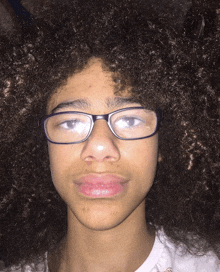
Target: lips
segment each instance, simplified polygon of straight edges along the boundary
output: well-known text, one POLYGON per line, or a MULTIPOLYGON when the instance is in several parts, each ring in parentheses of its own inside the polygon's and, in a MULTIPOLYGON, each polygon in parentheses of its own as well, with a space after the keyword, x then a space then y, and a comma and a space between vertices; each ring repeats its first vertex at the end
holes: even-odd
POLYGON ((80 178, 75 184, 80 193, 84 194, 83 195, 95 198, 111 197, 123 192, 127 185, 127 183, 125 179, 116 175, 95 175, 91 174, 80 178))

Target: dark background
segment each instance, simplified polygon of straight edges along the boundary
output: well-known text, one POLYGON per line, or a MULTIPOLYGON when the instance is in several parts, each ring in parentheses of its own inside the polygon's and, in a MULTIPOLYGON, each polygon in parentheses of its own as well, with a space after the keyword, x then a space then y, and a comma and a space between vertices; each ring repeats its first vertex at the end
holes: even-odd
MULTIPOLYGON (((178 31, 185 31, 187 35, 193 38, 203 37, 209 35, 215 29, 220 28, 218 17, 220 17, 220 0, 133 0, 140 2, 140 5, 147 9, 151 6, 160 16, 166 19, 167 24, 168 24, 178 31)), ((0 33, 5 33, 10 34, 22 27, 28 26, 33 18, 41 18, 41 13, 53 2, 65 1, 69 2, 75 0, 0 0, 0 33)))

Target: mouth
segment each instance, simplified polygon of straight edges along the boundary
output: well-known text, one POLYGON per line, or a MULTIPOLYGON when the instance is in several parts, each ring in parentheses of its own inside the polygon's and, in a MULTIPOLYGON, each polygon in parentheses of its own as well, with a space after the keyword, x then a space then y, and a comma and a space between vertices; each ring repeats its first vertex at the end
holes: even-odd
POLYGON ((89 174, 89 175, 81 177, 80 179, 75 182, 76 188, 77 188, 79 192, 86 196, 94 198, 105 198, 112 197, 124 191, 127 186, 128 181, 123 178, 116 175, 99 175, 89 174))

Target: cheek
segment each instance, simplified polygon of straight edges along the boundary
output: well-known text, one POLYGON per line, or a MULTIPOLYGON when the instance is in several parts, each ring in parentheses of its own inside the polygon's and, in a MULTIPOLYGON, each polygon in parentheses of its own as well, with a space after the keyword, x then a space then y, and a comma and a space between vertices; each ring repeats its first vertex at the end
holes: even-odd
POLYGON ((50 167, 52 176, 56 175, 57 174, 62 172, 62 168, 65 166, 65 162, 64 158, 67 156, 60 147, 60 146, 49 143, 48 146, 49 155, 50 163, 50 167))
POLYGON ((79 153, 78 148, 74 145, 57 145, 49 143, 48 142, 48 147, 50 163, 50 168, 53 185, 58 193, 64 201, 66 203, 70 202, 69 201, 69 197, 71 199, 72 198, 73 190, 73 173, 77 171, 77 168, 79 168, 79 165, 77 165, 78 160, 76 158, 80 156, 79 153))
POLYGON ((57 145, 49 143, 48 146, 50 165, 51 174, 53 182, 58 191, 67 183, 63 181, 70 180, 72 179, 66 176, 69 172, 68 173, 67 169, 72 169, 74 172, 74 168, 77 165, 73 162, 75 161, 73 156, 77 156, 77 150, 72 150, 76 147, 73 145, 67 145, 65 146, 61 145, 57 145))
POLYGON ((140 148, 138 152, 139 155, 138 156, 142 169, 152 169, 152 172, 155 173, 157 163, 158 159, 158 143, 157 136, 154 137, 156 138, 151 138, 147 139, 149 140, 144 147, 140 148), (148 167, 144 167, 145 164, 148 167))
POLYGON ((60 152, 60 150, 59 146, 49 143, 48 144, 48 148, 50 163, 50 168, 52 180, 55 187, 58 193, 62 196, 63 192, 62 194, 63 189, 62 188, 62 184, 57 181, 63 180, 62 173, 63 173, 64 163, 64 156, 63 152, 60 152))
POLYGON ((122 154, 124 158, 136 165, 143 170, 147 167, 144 166, 152 165, 152 168, 155 168, 157 163, 158 157, 158 136, 156 135, 154 136, 146 139, 134 141, 130 143, 127 147, 122 150, 124 150, 122 154))
POLYGON ((142 190, 146 191, 146 186, 148 189, 152 185, 155 175, 158 157, 158 136, 156 135, 152 137, 147 139, 141 140, 136 142, 132 148, 132 144, 128 147, 124 153, 124 155, 130 163, 127 164, 127 168, 131 170, 132 168, 132 173, 134 180, 137 180, 137 187, 139 183, 139 189, 142 190))

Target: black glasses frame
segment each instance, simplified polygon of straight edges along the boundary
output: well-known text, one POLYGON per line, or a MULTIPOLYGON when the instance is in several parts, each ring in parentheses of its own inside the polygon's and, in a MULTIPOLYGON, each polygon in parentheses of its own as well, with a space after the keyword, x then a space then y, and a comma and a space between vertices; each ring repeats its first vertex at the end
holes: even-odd
POLYGON ((94 115, 83 112, 75 111, 69 111, 53 113, 44 117, 41 122, 42 126, 43 126, 44 132, 48 141, 54 144, 75 144, 83 142, 87 140, 91 134, 95 123, 98 120, 105 120, 107 123, 109 128, 113 134, 115 136, 119 139, 124 140, 138 140, 147 138, 151 137, 156 134, 159 128, 160 121, 162 120, 162 112, 161 110, 157 110, 153 111, 156 113, 157 118, 157 122, 155 130, 153 133, 147 136, 139 138, 123 138, 117 135, 114 131, 112 127, 110 122, 111 116, 115 114, 116 113, 128 110, 137 109, 146 109, 143 107, 126 107, 128 108, 123 108, 112 112, 107 114, 99 115, 94 115), (67 143, 59 142, 55 142, 49 139, 49 138, 46 131, 46 120, 51 117, 53 116, 65 114, 69 114, 70 113, 77 113, 82 114, 87 116, 92 120, 92 124, 89 132, 88 133, 87 137, 80 141, 67 143))

